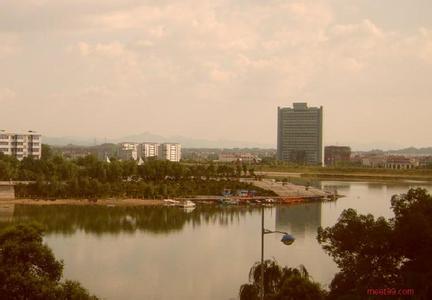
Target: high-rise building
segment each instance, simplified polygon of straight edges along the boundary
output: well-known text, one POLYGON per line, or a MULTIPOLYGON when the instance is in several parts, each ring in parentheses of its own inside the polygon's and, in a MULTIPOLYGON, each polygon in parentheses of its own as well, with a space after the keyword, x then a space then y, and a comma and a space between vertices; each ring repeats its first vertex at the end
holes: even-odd
POLYGON ((15 157, 20 160, 26 157, 32 157, 36 159, 40 159, 42 152, 42 140, 41 135, 31 131, 27 133, 10 133, 0 130, 0 152, 6 155, 10 155, 15 157))
POLYGON ((159 154, 159 158, 177 162, 180 161, 181 157, 181 145, 176 143, 165 143, 160 145, 159 154))
POLYGON ((306 103, 293 103, 293 107, 278 107, 278 123, 277 146, 277 157, 279 160, 302 164, 322 164, 323 111, 323 107, 308 107, 306 103))
POLYGON ((141 143, 139 146, 139 155, 137 155, 143 159, 153 157, 157 158, 159 156, 159 152, 160 144, 158 143, 141 143))

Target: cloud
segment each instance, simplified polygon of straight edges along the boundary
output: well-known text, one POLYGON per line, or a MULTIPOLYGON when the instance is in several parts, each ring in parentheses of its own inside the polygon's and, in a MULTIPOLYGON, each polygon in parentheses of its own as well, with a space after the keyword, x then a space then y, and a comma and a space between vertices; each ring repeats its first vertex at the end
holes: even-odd
POLYGON ((121 57, 125 55, 125 49, 124 45, 116 41, 108 43, 97 43, 93 45, 83 42, 78 43, 78 47, 80 52, 82 56, 88 56, 92 55, 105 57, 109 59, 117 57, 121 57))
POLYGON ((19 39, 17 35, 9 33, 4 33, 0 32, 0 59, 16 54, 19 50, 19 39))
POLYGON ((420 28, 419 29, 419 34, 417 38, 419 44, 423 46, 420 48, 420 52, 419 54, 422 59, 426 62, 430 64, 432 64, 432 29, 429 29, 422 27, 420 28))
POLYGON ((16 97, 16 92, 8 88, 1 88, 0 86, 0 103, 5 104, 6 102, 6 104, 12 100, 16 97))
MULTIPOLYGON (((361 123, 369 108, 381 114, 368 121, 370 129, 380 125, 388 107, 402 107, 402 103, 409 100, 432 109, 428 101, 429 79, 432 75, 432 23, 418 25, 413 11, 405 11, 404 27, 392 19, 390 9, 377 11, 375 1, 368 0, 348 2, 340 0, 323 1, 240 0, 236 1, 187 0, 183 1, 156 0, 36 0, 32 1, 4 0, 0 16, 0 66, 4 71, 0 76, 0 82, 19 91, 20 103, 43 103, 52 115, 60 115, 66 110, 71 113, 57 120, 65 125, 56 127, 86 132, 86 128, 74 127, 71 115, 86 112, 83 122, 91 130, 113 130, 118 135, 129 135, 131 128, 146 127, 139 131, 155 129, 165 135, 175 134, 203 136, 210 138, 258 139, 262 142, 273 142, 275 138, 275 106, 288 105, 293 101, 303 100, 327 107, 340 117, 328 117, 329 131, 340 137, 347 137, 339 128, 347 128, 339 115, 347 113, 361 123), (118 126, 106 124, 99 129, 92 125, 90 116, 98 114, 99 124, 121 113, 130 117, 118 126), (161 110, 169 120, 178 120, 178 123, 168 123, 161 129, 158 125, 161 110), (260 117, 238 121, 239 112, 260 117), (145 124, 133 121, 145 117, 145 124), (100 110, 100 102, 110 103, 100 110)), ((347 136, 355 136, 360 130, 353 126, 347 136)), ((400 0, 394 0, 391 8, 403 7, 400 0)), ((431 122, 423 119, 423 128, 432 126, 431 122)), ((20 105, 15 111, 24 110, 20 105)))

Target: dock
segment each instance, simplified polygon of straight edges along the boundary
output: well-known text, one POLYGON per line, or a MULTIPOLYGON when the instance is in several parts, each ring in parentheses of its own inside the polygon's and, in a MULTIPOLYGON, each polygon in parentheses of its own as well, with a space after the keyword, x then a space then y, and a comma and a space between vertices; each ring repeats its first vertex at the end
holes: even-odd
POLYGON ((261 180, 254 180, 248 181, 252 184, 260 188, 272 191, 280 197, 285 197, 290 198, 288 197, 296 198, 294 197, 303 198, 309 198, 311 197, 316 198, 325 197, 329 195, 329 193, 313 187, 307 187, 290 183, 284 183, 269 179, 265 179, 261 180))

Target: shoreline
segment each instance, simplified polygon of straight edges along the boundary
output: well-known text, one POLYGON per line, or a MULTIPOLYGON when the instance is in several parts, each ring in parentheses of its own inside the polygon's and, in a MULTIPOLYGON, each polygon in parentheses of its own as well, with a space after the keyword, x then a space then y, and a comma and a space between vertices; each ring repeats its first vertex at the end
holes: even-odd
MULTIPOLYGON (((160 206, 173 206, 165 204, 164 200, 154 199, 125 198, 127 199, 98 199, 97 201, 93 201, 86 199, 58 199, 54 200, 44 199, 0 199, 0 208, 3 206, 15 205, 46 206, 59 206, 63 205, 78 206, 97 206, 120 207, 160 206)), ((332 200, 330 200, 320 196, 287 196, 283 197, 279 196, 273 197, 274 202, 269 203, 263 202, 265 197, 245 198, 232 197, 233 200, 239 202, 236 204, 231 204, 230 206, 266 205, 286 205, 319 201, 333 201, 344 196, 340 195, 332 200)), ((173 198, 180 202, 189 200, 197 204, 204 205, 216 205, 221 204, 218 202, 219 196, 218 199, 212 198, 173 198)))
POLYGON ((151 206, 155 206, 164 205, 163 200, 149 199, 141 199, 128 198, 124 199, 99 199, 95 202, 87 199, 58 199, 54 200, 42 199, 0 199, 0 206, 5 205, 17 204, 22 205, 38 205, 42 206, 53 205, 67 205, 90 206, 151 206))

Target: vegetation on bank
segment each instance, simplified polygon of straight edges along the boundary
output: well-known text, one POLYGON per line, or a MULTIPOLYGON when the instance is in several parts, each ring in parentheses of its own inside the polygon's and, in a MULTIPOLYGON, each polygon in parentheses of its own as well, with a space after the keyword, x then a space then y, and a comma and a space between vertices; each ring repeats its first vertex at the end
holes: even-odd
POLYGON ((15 225, 0 229, 0 299, 23 299, 46 300, 63 300, 69 299, 84 300, 94 300, 99 299, 95 296, 90 295, 88 291, 77 282, 68 280, 62 282, 63 262, 55 259, 51 249, 47 245, 43 244, 43 232, 40 226, 34 224, 20 225, 15 225))
POLYGON ((41 160, 26 158, 20 161, 12 157, 0 154, 0 180, 34 181, 34 183, 26 184, 20 184, 15 187, 16 196, 20 198, 50 198, 54 199, 67 198, 89 198, 93 199, 111 197, 149 198, 157 198, 202 195, 220 195, 224 189, 238 190, 243 189, 256 190, 257 195, 274 195, 271 191, 267 191, 239 181, 240 176, 254 176, 254 170, 244 165, 231 166, 227 165, 187 165, 175 162, 160 160, 148 160, 142 165, 138 165, 136 161, 120 161, 114 159, 110 162, 102 161, 93 156, 88 156, 74 160, 68 160, 52 154, 46 145, 43 149, 43 156, 41 160))

